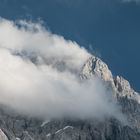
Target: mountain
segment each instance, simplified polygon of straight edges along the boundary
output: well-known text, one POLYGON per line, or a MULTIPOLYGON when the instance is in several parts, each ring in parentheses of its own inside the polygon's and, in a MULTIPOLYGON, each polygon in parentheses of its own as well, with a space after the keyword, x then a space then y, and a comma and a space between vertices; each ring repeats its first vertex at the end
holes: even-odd
POLYGON ((81 71, 80 75, 81 79, 89 79, 93 77, 96 77, 102 80, 112 92, 114 100, 119 104, 121 111, 126 118, 127 122, 128 123, 124 123, 117 119, 113 117, 106 117, 104 120, 100 121, 98 119, 88 120, 77 120, 79 119, 74 120, 66 118, 59 120, 47 120, 43 121, 40 119, 33 118, 17 114, 12 111, 5 106, 1 105, 0 110, 0 140, 139 140, 140 138, 140 95, 132 89, 128 81, 122 77, 118 76, 114 77, 106 64, 100 59, 98 57, 92 56, 87 61, 84 65, 81 71))

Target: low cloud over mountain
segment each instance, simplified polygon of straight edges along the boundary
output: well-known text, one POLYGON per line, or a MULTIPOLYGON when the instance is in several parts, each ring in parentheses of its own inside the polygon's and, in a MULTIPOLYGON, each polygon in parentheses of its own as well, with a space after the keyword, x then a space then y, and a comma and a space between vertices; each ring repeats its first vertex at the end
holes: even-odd
POLYGON ((65 40, 63 37, 52 33, 46 29, 39 23, 35 23, 24 21, 16 21, 16 22, 4 19, 0 19, 0 103, 10 107, 18 113, 35 117, 39 117, 47 119, 56 118, 71 117, 78 118, 82 119, 93 118, 93 117, 102 119, 106 116, 120 117, 119 108, 113 101, 112 103, 111 91, 107 89, 103 82, 102 82, 94 76, 91 80, 82 80, 79 75, 82 68, 84 64, 91 55, 84 48, 80 46, 75 42, 69 40, 65 40))

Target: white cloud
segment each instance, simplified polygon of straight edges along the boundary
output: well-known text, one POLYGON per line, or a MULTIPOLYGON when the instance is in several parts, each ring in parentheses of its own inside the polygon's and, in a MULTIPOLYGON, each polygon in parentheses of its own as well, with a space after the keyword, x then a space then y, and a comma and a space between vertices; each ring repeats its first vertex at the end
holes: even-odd
POLYGON ((38 23, 34 23, 30 22, 22 21, 15 22, 3 19, 1 19, 0 22, 0 103, 10 107, 20 113, 36 117, 47 118, 60 118, 64 117, 85 118, 91 118, 93 117, 102 118, 109 115, 109 116, 120 117, 121 114, 119 113, 118 108, 116 104, 110 101, 111 97, 110 91, 106 91, 105 85, 99 80, 95 78, 91 80, 84 81, 80 80, 77 74, 80 72, 81 68, 90 55, 85 49, 81 47, 75 42, 69 41, 71 40, 66 40, 61 36, 53 34, 45 29, 43 26, 38 23))

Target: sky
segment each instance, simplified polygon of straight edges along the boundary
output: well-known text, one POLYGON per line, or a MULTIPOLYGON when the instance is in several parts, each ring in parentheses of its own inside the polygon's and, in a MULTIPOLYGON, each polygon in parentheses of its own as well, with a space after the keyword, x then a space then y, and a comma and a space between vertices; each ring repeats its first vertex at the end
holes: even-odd
POLYGON ((135 90, 140 92, 140 88, 139 86, 140 80, 139 76, 140 66, 140 57, 139 53, 140 49, 140 0, 0 0, 0 16, 7 19, 16 20, 23 19, 35 21, 41 20, 46 28, 53 33, 64 36, 67 39, 73 40, 77 42, 81 46, 83 46, 87 49, 92 53, 102 58, 108 65, 114 75, 120 75, 129 80, 132 86, 135 90))

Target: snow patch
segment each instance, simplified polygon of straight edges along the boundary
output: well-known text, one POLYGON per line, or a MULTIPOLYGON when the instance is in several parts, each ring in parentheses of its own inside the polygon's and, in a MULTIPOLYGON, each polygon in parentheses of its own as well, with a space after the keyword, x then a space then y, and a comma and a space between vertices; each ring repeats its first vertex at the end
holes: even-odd
POLYGON ((41 124, 41 127, 43 127, 51 121, 47 120, 45 121, 41 124))
POLYGON ((65 130, 69 128, 72 129, 74 128, 71 126, 67 126, 62 129, 65 130))

